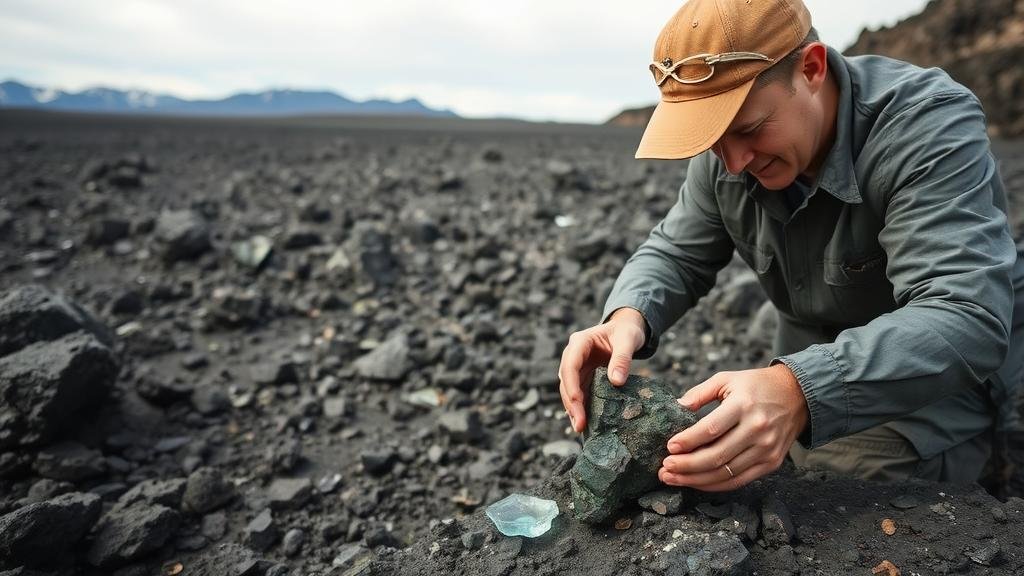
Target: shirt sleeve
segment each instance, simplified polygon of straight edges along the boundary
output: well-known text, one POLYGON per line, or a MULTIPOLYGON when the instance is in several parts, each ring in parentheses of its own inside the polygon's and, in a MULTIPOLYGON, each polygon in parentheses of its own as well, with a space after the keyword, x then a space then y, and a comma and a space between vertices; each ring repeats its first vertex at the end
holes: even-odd
POLYGON ((912 106, 892 118, 884 129, 889 145, 881 147, 886 159, 870 185, 887 191, 883 228, 877 238, 887 256, 886 270, 898 308, 860 327, 845 330, 831 343, 813 345, 802 351, 772 360, 786 364, 795 374, 804 392, 810 413, 810 430, 800 440, 811 448, 897 418, 970 386, 980 385, 1000 367, 1007 355, 1013 299, 1011 273, 1016 257, 1005 214, 993 203, 994 179, 999 178, 986 135, 984 117, 973 95, 952 91, 912 106))
POLYGON ((616 310, 623 307, 633 307, 643 315, 650 330, 649 339, 633 357, 646 359, 656 351, 660 335, 677 320, 714 286, 716 273, 731 260, 734 244, 723 226, 716 198, 709 153, 705 153, 691 160, 677 200, 666 216, 652 231, 646 240, 629 259, 620 273, 604 307, 604 322, 616 310))

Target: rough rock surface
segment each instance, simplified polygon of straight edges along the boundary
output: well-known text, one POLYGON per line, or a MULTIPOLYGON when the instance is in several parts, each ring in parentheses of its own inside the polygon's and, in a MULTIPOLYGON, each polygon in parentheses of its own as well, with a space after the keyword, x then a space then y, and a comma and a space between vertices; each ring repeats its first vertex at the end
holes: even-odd
POLYGON ((275 564, 263 558, 251 550, 237 544, 230 543, 219 545, 209 553, 198 559, 194 564, 190 565, 188 573, 200 576, 255 576, 266 575, 275 564))
POLYGON ((27 505, 0 517, 0 568, 11 568, 22 566, 45 569, 72 564, 74 548, 86 535, 99 517, 102 510, 101 500, 98 495, 75 492, 62 495, 47 501, 27 505))
POLYGON ((37 284, 27 284, 8 291, 0 300, 0 356, 7 355, 35 342, 52 341, 76 331, 85 331, 91 333, 105 345, 110 345, 112 336, 107 329, 87 312, 63 296, 37 284))
POLYGON ((101 404, 111 389, 119 367, 113 353, 90 333, 80 331, 65 335, 52 341, 38 341, 0 359, 0 397, 3 403, 0 407, 0 449, 21 445, 39 445, 75 428, 101 404))
POLYGON ((391 337, 371 352, 357 360, 353 365, 359 375, 370 379, 395 382, 401 381, 413 366, 409 358, 409 348, 406 335, 400 333, 391 337))
POLYGON ((126 564, 160 548, 172 535, 180 523, 180 513, 163 506, 138 504, 130 507, 112 510, 103 516, 96 528, 96 534, 87 555, 89 562, 95 566, 105 568, 120 566, 126 564))
POLYGON ((929 3, 921 13, 909 17, 892 26, 874 30, 863 30, 854 44, 844 50, 848 55, 879 54, 904 60, 923 67, 942 67, 955 80, 971 89, 981 99, 992 133, 1004 136, 1024 136, 1024 105, 1020 97, 1024 90, 1024 72, 1020 64, 1024 59, 1024 4, 1016 0, 936 0, 929 3))
POLYGON ((179 260, 195 258, 210 248, 209 229, 207 224, 201 215, 189 210, 168 210, 161 213, 156 225, 156 235, 163 244, 162 252, 164 260, 172 263, 179 260))
POLYGON ((697 422, 696 415, 679 404, 673 390, 657 380, 630 375, 622 387, 615 386, 608 380, 606 368, 596 370, 589 397, 584 445, 571 473, 574 512, 577 519, 593 523, 606 522, 627 500, 637 498, 661 485, 656 474, 667 454, 667 439, 697 422))
POLYGON ((140 503, 150 506, 159 504, 172 509, 179 509, 188 480, 181 478, 164 480, 152 479, 140 482, 120 496, 117 501, 117 506, 124 508, 140 503))
POLYGON ((194 513, 204 514, 213 511, 229 502, 235 495, 234 486, 224 478, 222 472, 216 468, 204 467, 196 470, 188 477, 183 496, 182 505, 184 509, 194 513))

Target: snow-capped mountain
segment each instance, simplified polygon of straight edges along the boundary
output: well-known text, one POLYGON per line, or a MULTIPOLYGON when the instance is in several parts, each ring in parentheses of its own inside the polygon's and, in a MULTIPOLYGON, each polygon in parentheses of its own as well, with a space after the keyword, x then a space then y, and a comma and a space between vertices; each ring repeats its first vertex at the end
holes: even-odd
POLYGON ((135 90, 125 91, 99 87, 76 92, 72 92, 32 86, 11 80, 0 83, 0 107, 38 108, 69 111, 120 113, 145 113, 179 115, 257 116, 324 114, 373 115, 457 116, 449 110, 429 108, 416 99, 393 101, 376 99, 359 102, 329 91, 272 90, 256 93, 239 93, 220 100, 188 100, 167 95, 135 90))

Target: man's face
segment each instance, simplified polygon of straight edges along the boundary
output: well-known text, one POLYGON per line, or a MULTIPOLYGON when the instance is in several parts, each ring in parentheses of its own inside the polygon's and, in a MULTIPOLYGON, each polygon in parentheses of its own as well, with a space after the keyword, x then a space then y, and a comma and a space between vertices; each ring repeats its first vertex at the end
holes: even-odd
POLYGON ((779 80, 752 90, 724 135, 712 146, 712 150, 723 162, 730 173, 737 174, 747 172, 756 178, 765 189, 780 190, 790 185, 801 173, 812 178, 823 160, 821 152, 823 136, 822 125, 824 120, 821 103, 814 92, 798 77, 791 88, 779 80))

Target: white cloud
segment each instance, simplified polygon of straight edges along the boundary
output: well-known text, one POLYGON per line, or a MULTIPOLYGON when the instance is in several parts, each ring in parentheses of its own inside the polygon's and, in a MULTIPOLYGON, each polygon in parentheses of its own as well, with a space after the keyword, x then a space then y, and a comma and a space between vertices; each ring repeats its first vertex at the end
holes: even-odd
MULTIPOLYGON (((529 118, 602 121, 621 107, 656 100, 657 92, 645 67, 655 38, 664 23, 681 4, 676 0, 649 0, 628 5, 610 0, 523 0, 501 3, 453 0, 438 4, 412 0, 311 0, 303 2, 207 0, 78 0, 3 0, 0 22, 0 77, 74 90, 97 85, 165 92, 187 97, 223 97, 232 92, 281 87, 334 90, 359 100, 376 96, 417 97, 430 105, 451 108, 464 115, 515 115, 529 118)), ((853 41, 861 27, 889 23, 921 9, 926 0, 864 0, 857 4, 807 0, 823 39, 841 48, 853 41)))

